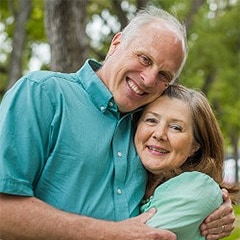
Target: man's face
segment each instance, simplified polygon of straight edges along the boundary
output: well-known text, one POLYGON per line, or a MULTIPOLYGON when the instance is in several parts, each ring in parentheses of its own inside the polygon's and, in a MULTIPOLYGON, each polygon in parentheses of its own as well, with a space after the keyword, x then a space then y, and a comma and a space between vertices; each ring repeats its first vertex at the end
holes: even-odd
POLYGON ((111 44, 108 56, 102 68, 98 73, 99 76, 113 94, 114 99, 122 113, 129 112, 149 103, 156 99, 163 91, 174 77, 181 64, 183 57, 182 43, 181 42, 177 35, 168 24, 164 23, 154 22, 137 31, 137 34, 126 42, 122 40, 122 33, 118 33, 114 38, 111 44))

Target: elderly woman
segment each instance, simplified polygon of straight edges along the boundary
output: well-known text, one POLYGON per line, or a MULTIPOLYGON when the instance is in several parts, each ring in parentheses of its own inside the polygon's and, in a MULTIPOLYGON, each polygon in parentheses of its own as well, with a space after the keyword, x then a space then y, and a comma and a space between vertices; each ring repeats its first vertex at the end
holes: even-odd
MULTIPOLYGON (((205 237, 201 236, 199 227, 206 217, 221 205, 222 201, 222 193, 221 188, 227 186, 223 186, 223 165, 224 153, 223 138, 216 119, 210 106, 206 98, 201 93, 191 89, 186 88, 180 85, 171 85, 164 91, 163 95, 145 108, 138 122, 135 138, 135 146, 143 164, 149 173, 149 179, 146 191, 145 198, 141 207, 142 212, 147 211, 154 206, 158 211, 146 224, 158 228, 172 230, 177 236, 177 240, 194 240, 205 239, 205 237)), ((233 202, 236 202, 235 196, 239 189, 228 189, 233 202)), ((226 228, 223 226, 222 231, 226 228)))

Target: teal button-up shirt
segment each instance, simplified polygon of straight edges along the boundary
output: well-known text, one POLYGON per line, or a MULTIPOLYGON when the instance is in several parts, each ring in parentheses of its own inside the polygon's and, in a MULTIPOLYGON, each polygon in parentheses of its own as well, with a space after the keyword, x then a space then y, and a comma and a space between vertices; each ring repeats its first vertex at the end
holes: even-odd
POLYGON ((17 195, 34 196, 59 209, 100 219, 115 220, 122 220, 139 214, 139 204, 144 193, 146 182, 146 174, 136 154, 133 143, 132 120, 132 113, 128 114, 121 118, 111 93, 97 76, 95 72, 101 65, 89 59, 77 73, 66 74, 43 71, 38 71, 27 75, 18 81, 6 94, 0 106, 0 192, 17 195))

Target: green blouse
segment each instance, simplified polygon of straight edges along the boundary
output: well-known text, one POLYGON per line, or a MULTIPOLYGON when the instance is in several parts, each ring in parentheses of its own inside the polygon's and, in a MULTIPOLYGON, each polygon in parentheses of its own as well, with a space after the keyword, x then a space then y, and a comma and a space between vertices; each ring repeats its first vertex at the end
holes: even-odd
POLYGON ((205 174, 196 171, 194 172, 185 172, 171 179, 157 187, 153 195, 148 202, 141 206, 141 212, 145 212, 154 207, 157 209, 157 213, 147 222, 148 225, 157 228, 170 230, 176 234, 178 240, 193 240, 206 239, 201 236, 199 227, 206 217, 221 205, 222 201, 222 193, 219 186, 212 178, 205 174))

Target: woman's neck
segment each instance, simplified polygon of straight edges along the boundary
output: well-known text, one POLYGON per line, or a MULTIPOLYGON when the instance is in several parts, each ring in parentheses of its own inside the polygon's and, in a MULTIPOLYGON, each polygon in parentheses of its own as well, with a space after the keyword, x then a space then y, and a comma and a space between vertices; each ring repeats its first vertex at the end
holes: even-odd
POLYGON ((182 173, 182 170, 180 169, 174 169, 170 170, 164 170, 158 174, 156 175, 153 174, 149 172, 148 175, 148 181, 144 197, 145 200, 150 198, 153 194, 156 188, 163 183, 172 178, 182 173))

